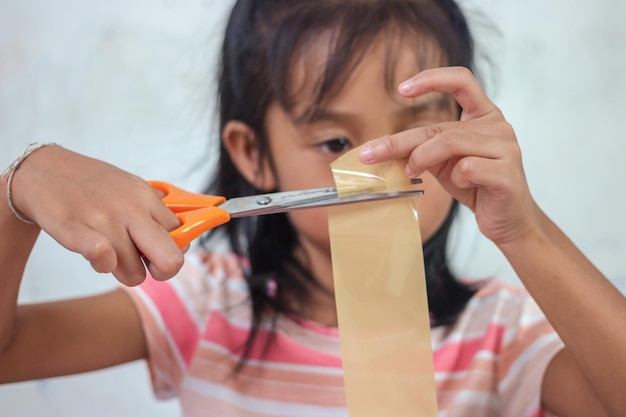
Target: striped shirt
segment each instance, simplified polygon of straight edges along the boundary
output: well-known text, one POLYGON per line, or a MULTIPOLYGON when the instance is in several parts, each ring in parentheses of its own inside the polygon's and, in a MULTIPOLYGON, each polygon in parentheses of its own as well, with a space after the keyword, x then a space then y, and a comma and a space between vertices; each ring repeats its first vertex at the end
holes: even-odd
MULTIPOLYGON (((141 286, 128 289, 142 319, 149 352, 148 364, 156 396, 162 398, 179 397, 185 417, 213 415, 222 417, 241 416, 252 417, 271 416, 326 417, 347 416, 341 364, 338 329, 287 316, 279 317, 274 327, 262 326, 245 366, 235 375, 234 369, 239 361, 250 326, 249 296, 239 261, 233 255, 197 253, 188 257, 178 276, 166 282, 158 282, 148 278, 141 286)), ((540 392, 544 372, 553 355, 564 346, 537 306, 524 290, 491 279, 485 283, 469 303, 455 325, 432 329, 432 337, 439 416, 491 416, 532 417, 541 415, 540 392)))

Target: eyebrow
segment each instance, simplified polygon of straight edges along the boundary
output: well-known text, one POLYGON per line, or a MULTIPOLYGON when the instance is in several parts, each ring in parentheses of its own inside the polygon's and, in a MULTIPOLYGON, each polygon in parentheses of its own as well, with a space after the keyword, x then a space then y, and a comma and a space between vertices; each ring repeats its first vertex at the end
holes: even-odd
MULTIPOLYGON (((430 110, 445 109, 449 104, 449 96, 444 94, 437 94, 435 97, 412 103, 408 106, 404 107, 393 113, 394 117, 405 119, 430 110)), ((328 108, 323 107, 312 113, 310 115, 306 113, 299 117, 295 117, 298 124, 306 124, 325 121, 336 122, 344 121, 357 118, 358 117, 355 113, 340 111, 329 110, 328 108)))
POLYGON ((432 97, 428 99, 413 103, 409 106, 403 108, 395 113, 401 117, 406 117, 413 116, 417 114, 423 113, 430 110, 442 110, 447 108, 450 104, 450 95, 446 94, 437 94, 432 97))

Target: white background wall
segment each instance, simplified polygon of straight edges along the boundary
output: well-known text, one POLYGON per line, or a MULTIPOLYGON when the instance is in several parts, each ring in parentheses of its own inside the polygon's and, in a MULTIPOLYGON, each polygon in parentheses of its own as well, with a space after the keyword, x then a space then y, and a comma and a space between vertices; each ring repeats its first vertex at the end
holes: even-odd
MULTIPOLYGON (((116 0, 105 2, 78 0, 0 0, 0 167, 6 167, 30 141, 56 141, 69 148, 105 160, 144 177, 170 181, 195 190, 208 178, 211 161, 210 139, 215 137, 213 67, 225 15, 231 2, 199 0, 178 1, 116 0)), ((626 192, 626 142, 622 130, 626 109, 622 99, 626 94, 626 30, 623 25, 626 3, 620 0, 598 0, 594 2, 542 1, 462 0, 468 9, 481 11, 500 31, 479 30, 481 45, 496 64, 489 93, 515 127, 524 152, 528 180, 538 202, 622 291, 626 293, 626 192)), ((153 400, 144 364, 133 364, 92 374, 0 386, 0 416, 178 416, 177 403, 153 400)), ((117 285, 111 276, 95 274, 80 256, 66 251, 45 235, 36 246, 20 295, 23 302, 53 299, 99 292, 117 285)), ((478 235, 472 222, 466 220, 458 227, 455 264, 462 274, 502 276, 514 282, 516 278, 497 251, 478 235)))

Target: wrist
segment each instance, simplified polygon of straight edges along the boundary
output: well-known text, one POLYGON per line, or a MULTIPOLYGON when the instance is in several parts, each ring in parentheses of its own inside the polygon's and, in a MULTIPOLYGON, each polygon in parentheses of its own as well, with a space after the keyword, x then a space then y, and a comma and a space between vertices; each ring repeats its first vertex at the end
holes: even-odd
POLYGON ((14 186, 16 174, 28 157, 38 150, 44 147, 53 145, 58 146, 56 143, 31 143, 26 147, 21 156, 14 160, 4 172, 0 176, 5 181, 6 191, 6 195, 8 206, 11 211, 16 218, 25 223, 34 224, 34 222, 20 209, 16 203, 14 186))
POLYGON ((537 207, 535 215, 535 221, 526 230, 515 239, 497 245, 500 250, 511 263, 516 267, 518 262, 533 262, 534 257, 542 257, 543 255, 550 254, 554 255, 554 251, 559 246, 558 229, 554 223, 537 207))

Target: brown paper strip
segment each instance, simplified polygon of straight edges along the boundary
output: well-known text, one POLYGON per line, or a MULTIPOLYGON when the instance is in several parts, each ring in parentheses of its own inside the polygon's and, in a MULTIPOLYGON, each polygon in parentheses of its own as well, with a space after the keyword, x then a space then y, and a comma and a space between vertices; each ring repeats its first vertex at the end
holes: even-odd
MULTIPOLYGON (((433 417, 437 415, 437 407, 421 239, 417 215, 410 198, 339 206, 329 208, 329 225, 335 290, 348 412, 351 417, 393 417, 416 416, 433 417)), ((353 150, 335 161, 332 166, 338 193, 342 195, 381 190, 393 191, 411 188, 410 180, 402 173, 402 164, 395 162, 382 165, 364 166, 357 161, 358 150, 353 150)))

